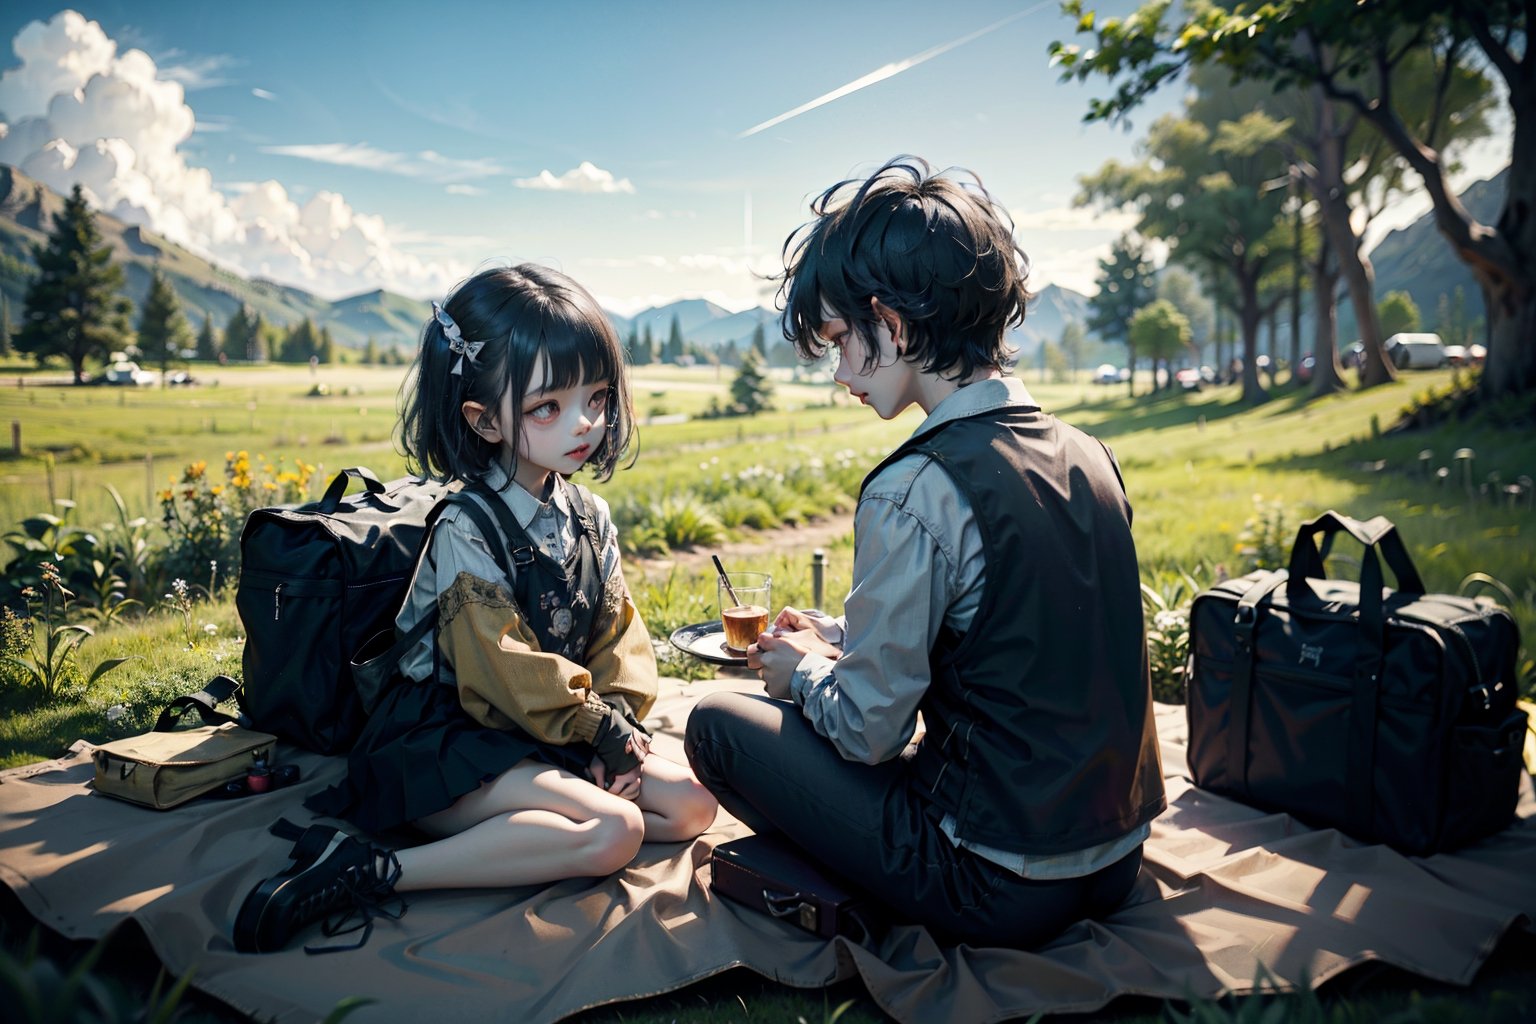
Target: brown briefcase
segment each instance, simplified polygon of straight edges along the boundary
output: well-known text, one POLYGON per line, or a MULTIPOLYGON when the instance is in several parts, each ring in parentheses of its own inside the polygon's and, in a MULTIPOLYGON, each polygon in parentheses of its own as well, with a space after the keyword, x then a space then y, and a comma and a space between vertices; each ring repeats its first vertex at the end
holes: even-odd
POLYGON ((841 934, 861 943, 870 937, 875 919, 873 902, 810 861, 807 856, 785 840, 774 835, 753 835, 717 845, 712 852, 712 891, 762 913, 788 921, 809 932, 827 939, 841 934))

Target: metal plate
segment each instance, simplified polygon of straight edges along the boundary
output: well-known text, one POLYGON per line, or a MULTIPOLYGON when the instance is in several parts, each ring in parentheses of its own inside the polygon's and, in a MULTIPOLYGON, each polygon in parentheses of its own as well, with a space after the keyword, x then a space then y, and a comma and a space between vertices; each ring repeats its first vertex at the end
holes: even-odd
POLYGON ((745 667, 748 661, 744 655, 737 655, 726 648, 723 627, 719 619, 680 627, 671 634, 670 641, 678 649, 708 663, 728 666, 745 667))

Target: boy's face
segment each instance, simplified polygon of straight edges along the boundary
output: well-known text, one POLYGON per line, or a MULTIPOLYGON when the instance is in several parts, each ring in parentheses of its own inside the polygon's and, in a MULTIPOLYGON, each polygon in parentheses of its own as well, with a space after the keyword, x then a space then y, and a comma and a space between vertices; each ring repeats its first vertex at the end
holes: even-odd
POLYGON ((853 324, 828 307, 823 306, 824 321, 817 334, 838 353, 838 365, 833 379, 883 419, 894 418, 918 400, 918 368, 901 357, 900 319, 888 311, 881 314, 873 333, 874 365, 865 371, 872 345, 853 324))

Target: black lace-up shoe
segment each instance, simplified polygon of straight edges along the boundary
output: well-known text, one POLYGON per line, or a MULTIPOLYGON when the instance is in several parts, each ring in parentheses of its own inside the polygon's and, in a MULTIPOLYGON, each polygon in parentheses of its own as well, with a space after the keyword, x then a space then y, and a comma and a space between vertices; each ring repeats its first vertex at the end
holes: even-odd
POLYGON ((242 952, 270 952, 282 949, 297 932, 317 921, 322 922, 322 932, 327 938, 362 931, 356 943, 306 948, 311 954, 360 948, 370 936, 375 915, 397 919, 407 907, 393 889, 401 871, 394 853, 329 827, 313 826, 295 844, 291 868, 260 883, 247 895, 238 913, 234 928, 235 947, 242 952))

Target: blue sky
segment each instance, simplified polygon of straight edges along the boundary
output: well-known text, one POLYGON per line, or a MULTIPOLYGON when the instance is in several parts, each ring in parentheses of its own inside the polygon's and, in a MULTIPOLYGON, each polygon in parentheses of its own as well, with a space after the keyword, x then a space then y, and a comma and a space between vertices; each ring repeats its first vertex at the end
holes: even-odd
MULTIPOLYGON (((1070 208, 1077 176, 1130 153, 1137 133, 1081 121, 1091 87, 1061 84, 1047 62, 1047 44, 1072 33, 1056 2, 679 3, 311 3, 101 2, 63 6, 13 0, 0 11, 0 29, 15 51, 0 58, 0 119, 11 123, 0 157, 48 181, 84 177, 102 205, 235 265, 334 296, 382 285, 422 298, 435 294, 486 261, 536 260, 562 268, 623 314, 679 297, 704 296, 732 310, 771 300, 771 286, 753 275, 773 271, 784 236, 807 217, 807 200, 824 187, 903 151, 974 170, 1014 215, 1040 284, 1090 290, 1095 261, 1129 220, 1070 208), (104 72, 77 100, 43 95, 86 67, 104 72), (838 97, 789 117, 782 116, 840 90, 838 97), (47 146, 51 132, 67 135, 71 144, 47 146)), ((1171 91, 1135 119, 1139 129, 1178 101, 1171 91)), ((1124 12, 1136 5, 1114 1, 1100 9, 1124 12)), ((1503 164, 1494 152, 1471 169, 1503 164)))

